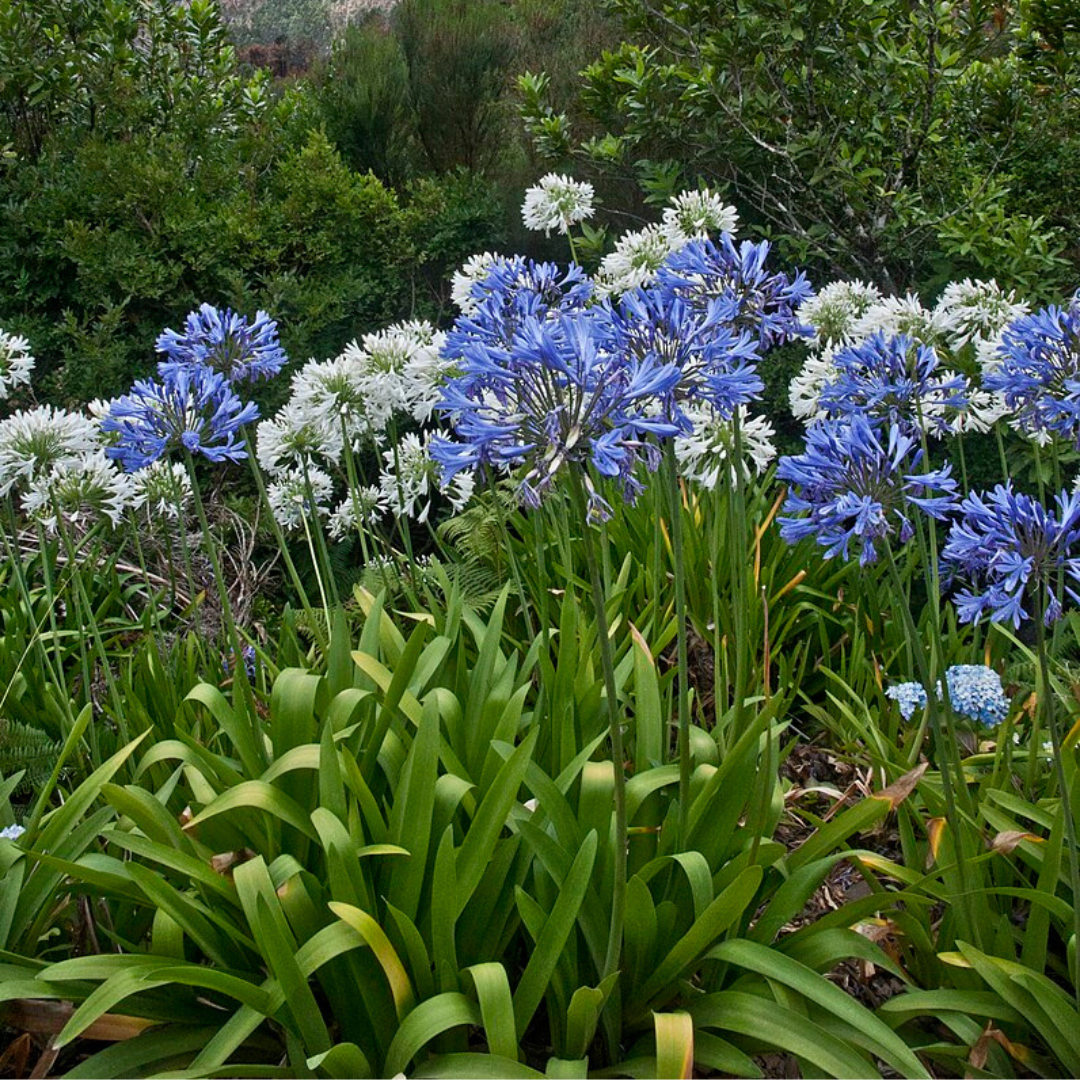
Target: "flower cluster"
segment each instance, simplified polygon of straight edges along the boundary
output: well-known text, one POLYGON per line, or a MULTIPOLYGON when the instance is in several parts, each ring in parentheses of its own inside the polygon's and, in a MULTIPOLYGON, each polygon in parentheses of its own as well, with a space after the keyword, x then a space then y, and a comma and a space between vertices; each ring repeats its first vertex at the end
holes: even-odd
POLYGON ((18 483, 31 483, 57 466, 71 465, 99 449, 99 429, 94 420, 87 416, 46 405, 27 410, 20 410, 0 422, 0 495, 5 495, 18 483))
POLYGON ((227 309, 223 312, 211 305, 205 303, 187 316, 183 331, 167 329, 158 337, 156 350, 167 358, 158 368, 164 376, 172 365, 191 368, 204 367, 223 376, 232 384, 271 378, 279 373, 288 359, 279 342, 276 323, 266 312, 258 311, 254 322, 249 325, 247 318, 227 309))
POLYGON ((73 459, 59 462, 46 472, 39 472, 28 485, 22 500, 23 509, 31 517, 41 522, 51 532, 55 532, 61 517, 68 523, 77 526, 91 525, 95 520, 106 520, 115 528, 121 523, 129 507, 136 508, 140 501, 139 493, 130 476, 120 471, 102 449, 73 459))
POLYGON ((964 622, 976 622, 986 615, 993 621, 1010 621, 1016 628, 1030 616, 1024 604, 1034 599, 1048 624, 1061 616, 1062 605, 1054 590, 1059 574, 1063 581, 1066 594, 1075 601, 1080 600, 1080 495, 1063 492, 1056 497, 1056 509, 1049 510, 1035 498, 1014 492, 1011 486, 998 485, 990 494, 971 493, 960 503, 960 519, 952 524, 941 558, 955 581, 968 586, 959 590, 954 600, 960 617, 964 622))
POLYGON ((884 430, 855 414, 846 420, 821 422, 809 428, 805 453, 781 459, 776 476, 794 485, 788 495, 780 522, 782 537, 790 543, 810 537, 826 548, 825 558, 841 555, 846 561, 852 544, 858 547, 860 565, 869 565, 878 559, 877 544, 895 535, 904 544, 914 535, 908 508, 915 507, 941 520, 956 505, 956 484, 948 468, 915 474, 923 454, 915 439, 893 424, 884 430))
MULTIPOLYGON (((681 475, 709 490, 714 489, 726 472, 734 478, 736 449, 732 419, 706 403, 686 405, 683 413, 692 425, 691 432, 677 436, 674 441, 674 451, 681 475)), ((751 415, 744 406, 739 409, 740 438, 743 474, 748 477, 751 470, 761 476, 776 457, 776 449, 772 441, 776 431, 765 417, 751 415)))
POLYGON ((28 385, 35 365, 35 358, 29 353, 29 341, 22 337, 9 334, 0 329, 0 400, 6 399, 13 388, 19 385, 28 385))
MULTIPOLYGON (((993 669, 979 665, 954 665, 946 670, 946 683, 951 707, 956 714, 989 727, 995 726, 1008 716, 1009 702, 1005 694, 1000 677, 993 669)), ((906 721, 928 704, 925 688, 917 682, 906 682, 887 688, 886 695, 898 703, 902 717, 906 721)), ((939 681, 936 688, 938 700, 943 700, 942 686, 939 681)))
POLYGON ((129 394, 115 400, 101 426, 103 431, 115 434, 116 439, 106 452, 130 471, 145 468, 172 452, 200 454, 214 462, 241 460, 247 456, 240 430, 259 416, 254 403, 242 403, 224 375, 201 366, 170 365, 159 380, 141 380, 136 382, 129 394))
POLYGON ((553 229, 565 235, 572 226, 594 215, 594 189, 590 183, 575 181, 569 177, 552 173, 543 177, 537 185, 527 190, 522 210, 523 221, 527 228, 549 234, 553 229))

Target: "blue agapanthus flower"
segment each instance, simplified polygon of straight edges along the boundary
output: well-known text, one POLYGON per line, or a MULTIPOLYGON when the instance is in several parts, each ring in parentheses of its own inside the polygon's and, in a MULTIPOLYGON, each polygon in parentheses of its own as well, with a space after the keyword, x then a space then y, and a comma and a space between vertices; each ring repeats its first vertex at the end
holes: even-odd
POLYGON ((129 394, 115 400, 100 427, 116 437, 105 453, 121 462, 126 471, 136 471, 152 464, 172 451, 183 450, 202 455, 214 462, 241 460, 247 456, 241 430, 242 426, 259 418, 256 404, 242 402, 224 375, 200 366, 188 367, 177 365, 169 368, 159 380, 137 380, 129 394))
POLYGON ((205 304, 187 315, 183 332, 167 329, 158 338, 155 349, 167 357, 158 367, 164 376, 172 366, 204 366, 222 375, 232 384, 271 378, 279 372, 288 360, 278 340, 277 324, 265 311, 257 311, 254 322, 249 325, 246 317, 233 313, 230 308, 223 311, 209 304, 205 304))
POLYGON ((763 349, 794 339, 813 336, 813 328, 800 322, 796 312, 799 306, 814 295, 812 287, 800 271, 793 279, 782 273, 769 272, 765 264, 770 248, 768 242, 754 243, 746 241, 737 246, 730 233, 723 233, 718 240, 694 240, 669 256, 657 275, 657 286, 695 306, 703 308, 714 302, 720 302, 719 317, 736 331, 744 330, 756 337, 763 349))
POLYGON ((1033 601, 1045 612, 1044 619, 1048 625, 1062 615, 1061 599, 1054 593, 1060 574, 1067 597, 1080 602, 1080 494, 1063 492, 1056 497, 1054 509, 1047 509, 1040 501, 1027 495, 1015 493, 1010 486, 999 485, 989 494, 970 493, 960 505, 960 519, 952 524, 941 558, 951 580, 968 584, 953 597, 961 621, 976 622, 985 615, 993 621, 1010 621, 1016 628, 1030 616, 1026 605, 1033 601))
POLYGON ((897 423, 910 432, 926 431, 939 436, 952 432, 955 416, 969 407, 967 380, 959 375, 939 372, 938 356, 932 347, 921 345, 906 335, 887 336, 879 331, 856 345, 839 350, 833 359, 838 375, 821 390, 819 406, 831 418, 855 413, 897 423))
POLYGON ((1022 427, 1031 434, 1051 433, 1080 445, 1080 291, 1066 308, 1052 307, 1020 317, 1005 329, 998 352, 1001 362, 995 370, 984 377, 983 383, 988 390, 1000 391, 1022 427))
POLYGON ((636 363, 648 359, 677 367, 680 375, 664 405, 665 414, 685 432, 693 429, 680 408, 681 403, 706 401, 723 417, 729 420, 737 408, 758 398, 765 385, 757 371, 759 357, 757 337, 746 330, 735 330, 725 322, 727 305, 717 300, 698 307, 668 290, 652 287, 626 292, 616 306, 601 305, 610 350, 636 363))
POLYGON ((822 422, 809 428, 805 453, 781 458, 776 476, 793 485, 786 499, 783 516, 779 518, 782 537, 791 544, 810 536, 826 549, 825 558, 841 555, 846 561, 852 543, 858 548, 860 565, 872 564, 878 558, 877 543, 896 535, 903 544, 914 534, 908 511, 912 506, 938 519, 946 517, 956 506, 957 486, 948 466, 940 470, 915 474, 923 453, 914 437, 893 424, 883 428, 855 415, 843 420, 822 422))
MULTIPOLYGON (((677 367, 651 356, 639 359, 613 354, 607 347, 607 316, 597 307, 524 316, 508 345, 474 340, 464 343, 453 375, 447 380, 438 409, 451 417, 458 441, 432 439, 431 453, 443 465, 445 483, 464 468, 498 469, 527 465, 520 492, 528 504, 535 505, 565 467, 591 464, 601 475, 621 480, 626 498, 633 500, 641 486, 634 474, 639 460, 654 468, 659 456, 651 437, 672 437, 678 428, 656 411, 655 403, 671 392, 680 375, 677 367)), ((594 517, 605 517, 611 509, 590 485, 590 508, 594 517)))
POLYGON ((482 280, 473 283, 469 291, 474 304, 469 313, 458 318, 452 330, 448 332, 442 355, 452 361, 459 359, 467 347, 477 342, 490 346, 509 346, 524 321, 529 318, 544 318, 548 313, 581 310, 593 295, 593 285, 580 266, 572 264, 565 269, 553 263, 538 263, 519 255, 496 260, 482 280))
MULTIPOLYGON (((989 727, 995 726, 1008 716, 1009 706, 999 675, 991 668, 980 665, 954 665, 946 670, 946 681, 951 707, 956 714, 989 727)), ((927 695, 922 685, 916 682, 905 682, 889 687, 885 694, 898 703, 902 717, 906 721, 927 704, 927 695)), ((941 682, 937 683, 937 699, 943 700, 941 682)))

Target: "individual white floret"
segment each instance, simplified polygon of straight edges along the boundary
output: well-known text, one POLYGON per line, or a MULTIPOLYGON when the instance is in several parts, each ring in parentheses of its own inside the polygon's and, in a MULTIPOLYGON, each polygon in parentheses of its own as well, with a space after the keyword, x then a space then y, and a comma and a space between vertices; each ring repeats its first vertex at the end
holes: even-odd
POLYGON ((648 285, 655 279, 657 271, 675 249, 669 236, 660 225, 650 225, 641 230, 624 233, 616 243, 614 250, 603 258, 595 279, 597 294, 601 297, 618 296, 627 291, 648 285))
POLYGON ((587 182, 578 182, 567 176, 551 173, 542 178, 537 185, 527 190, 522 209, 522 218, 527 228, 549 234, 553 229, 565 235, 572 226, 594 215, 594 188, 587 182))
POLYGON ((724 232, 734 233, 738 222, 738 214, 735 208, 725 203, 720 196, 706 189, 699 191, 684 191, 672 199, 670 204, 663 212, 662 227, 673 249, 678 249, 692 240, 701 239, 724 232))
POLYGON ((49 532, 56 532, 60 516, 69 524, 79 527, 87 527, 99 520, 107 520, 114 529, 120 524, 128 508, 138 503, 138 493, 130 475, 122 471, 101 449, 78 458, 60 460, 47 471, 39 470, 28 483, 22 499, 23 510, 29 517, 42 523, 49 532))
POLYGON ((815 335, 811 343, 818 345, 836 345, 846 341, 851 337, 856 322, 864 316, 870 308, 882 300, 882 294, 876 286, 860 281, 835 281, 825 286, 813 297, 800 305, 797 314, 799 321, 814 328, 815 335))
POLYGON ((329 475, 317 467, 310 466, 306 469, 294 467, 281 474, 278 480, 267 486, 267 499, 277 521, 286 529, 302 529, 305 520, 315 516, 327 516, 329 502, 333 493, 333 481, 329 475))
POLYGON ((32 482, 36 476, 60 464, 76 461, 100 448, 100 431, 96 422, 88 416, 46 405, 27 410, 20 410, 0 422, 0 495, 7 494, 18 481, 32 482))
POLYGON ((20 385, 29 385, 35 365, 35 359, 30 353, 29 341, 23 337, 9 334, 0 329, 0 400, 6 399, 14 387, 20 385))
MULTIPOLYGON (((732 462, 735 450, 733 424, 706 403, 693 403, 684 410, 694 426, 691 434, 675 437, 674 451, 681 475, 709 489, 715 488, 726 471, 734 478, 735 472, 732 462)), ((744 476, 749 477, 751 470, 759 476, 764 473, 776 456, 776 449, 772 441, 776 431, 764 416, 749 414, 745 406, 741 406, 739 412, 744 476)))

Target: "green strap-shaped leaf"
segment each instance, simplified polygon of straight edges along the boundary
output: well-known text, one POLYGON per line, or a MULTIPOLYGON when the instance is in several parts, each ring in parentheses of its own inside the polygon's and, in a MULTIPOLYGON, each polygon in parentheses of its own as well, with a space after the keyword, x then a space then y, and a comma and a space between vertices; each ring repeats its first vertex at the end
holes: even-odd
POLYGON ((318 836, 308 816, 297 802, 280 790, 262 781, 250 780, 231 788, 221 794, 192 820, 192 825, 196 825, 215 816, 238 809, 263 811, 269 813, 297 830, 312 840, 318 840, 318 836))
POLYGON ((463 971, 470 976, 475 987, 487 1040, 489 1052, 515 1061, 518 1056, 518 1040, 516 1032, 512 997, 506 971, 501 963, 490 962, 466 967, 463 971))
POLYGON ((513 1059, 493 1055, 470 1053, 460 1053, 436 1056, 414 1070, 410 1075, 418 1080, 425 1078, 448 1080, 545 1080, 545 1074, 521 1064, 513 1059))
POLYGON ((250 726, 245 719, 240 719, 219 688, 207 683, 198 683, 185 697, 185 702, 195 702, 205 707, 218 726, 228 737, 236 749, 247 777, 255 777, 262 773, 267 764, 265 754, 256 741, 250 726))
POLYGON ((399 1019, 404 1019, 413 1007, 415 998, 412 986, 404 967, 385 932, 373 918, 365 912, 353 906, 332 901, 328 907, 344 922, 358 933, 371 948, 388 980, 399 1019))
POLYGON ((321 1070, 334 1080, 370 1080, 375 1074, 366 1056, 353 1042, 337 1043, 331 1050, 308 1058, 306 1064, 312 1071, 321 1070))
POLYGON ((770 999, 736 991, 723 991, 694 1000, 688 1008, 697 1026, 734 1032, 806 1059, 827 1075, 842 1080, 865 1080, 868 1076, 880 1080, 880 1074, 873 1068, 869 1059, 858 1054, 842 1040, 830 1034, 802 1015, 770 999))
POLYGON ((514 1013, 517 1032, 525 1031, 543 997, 567 940, 575 925, 580 908, 590 881, 597 850, 597 836, 593 830, 586 837, 563 883, 555 903, 542 929, 514 994, 514 1013))
POLYGON ((764 945, 744 939, 736 939, 722 943, 709 951, 708 956, 757 973, 791 988, 866 1036, 876 1045, 876 1054, 893 1068, 913 1080, 929 1080, 930 1075, 906 1044, 882 1021, 838 987, 810 968, 764 945))
POLYGON ((390 1046, 383 1071, 386 1076, 403 1073, 411 1060, 435 1037, 455 1027, 479 1025, 482 1021, 479 1007, 461 993, 450 992, 440 994, 416 1006, 403 1020, 390 1046))
POLYGON ((693 1020, 689 1013, 681 1012, 653 1014, 656 1045, 657 1077, 666 1080, 690 1080, 693 1074, 694 1054, 694 1027, 693 1020))

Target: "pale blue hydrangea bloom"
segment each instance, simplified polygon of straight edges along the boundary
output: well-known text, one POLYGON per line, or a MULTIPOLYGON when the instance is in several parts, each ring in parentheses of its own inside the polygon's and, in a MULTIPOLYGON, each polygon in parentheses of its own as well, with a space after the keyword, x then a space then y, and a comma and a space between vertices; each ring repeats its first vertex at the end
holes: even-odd
MULTIPOLYGON (((945 671, 951 706, 958 715, 987 726, 995 726, 1007 717, 1009 705, 998 673, 983 665, 954 665, 945 671)), ((916 711, 925 707, 928 702, 924 688, 918 682, 906 682, 887 688, 886 695, 897 702, 904 720, 910 720, 916 711)), ((937 685, 937 697, 942 700, 940 680, 937 685)))

